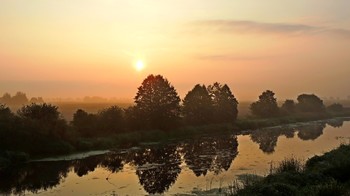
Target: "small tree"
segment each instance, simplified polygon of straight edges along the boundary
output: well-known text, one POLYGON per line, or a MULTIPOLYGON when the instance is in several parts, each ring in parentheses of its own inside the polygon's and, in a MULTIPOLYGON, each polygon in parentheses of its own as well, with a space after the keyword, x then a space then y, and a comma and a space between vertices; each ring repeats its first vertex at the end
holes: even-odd
POLYGON ((72 124, 75 129, 81 136, 86 137, 90 137, 95 136, 99 133, 97 133, 98 129, 97 122, 97 116, 94 114, 90 114, 85 111, 81 109, 78 109, 74 114, 72 124))
POLYGON ((325 107, 322 100, 317 96, 313 94, 301 94, 303 95, 299 95, 297 99, 298 101, 297 107, 300 111, 305 112, 323 112, 325 111, 325 107))
POLYGON ((250 108, 252 112, 252 114, 261 117, 270 117, 277 116, 279 112, 279 110, 276 99, 274 96, 275 94, 274 92, 270 90, 266 90, 266 91, 262 93, 259 97, 259 100, 253 103, 252 103, 250 108))
POLYGON ((287 100, 282 104, 281 109, 282 111, 287 114, 291 114, 295 112, 296 106, 295 102, 292 100, 287 100))
POLYGON ((212 120, 213 110, 213 103, 210 95, 209 94, 205 85, 200 86, 202 85, 197 84, 192 90, 188 92, 183 101, 183 111, 185 122, 189 124, 196 125, 204 124, 209 122, 212 120))
POLYGON ((340 112, 344 110, 344 108, 342 104, 338 103, 334 103, 334 104, 328 106, 327 109, 328 110, 334 112, 340 112))
POLYGON ((175 89, 163 76, 159 75, 149 75, 142 83, 142 84, 138 89, 137 95, 135 97, 135 104, 136 113, 139 119, 142 119, 143 128, 150 129, 168 129, 178 125, 180 113, 180 99, 175 89))
POLYGON ((213 115, 214 119, 214 122, 221 123, 233 122, 237 119, 238 109, 237 110, 238 103, 237 99, 234 96, 230 89, 226 84, 222 85, 220 83, 216 82, 212 85, 208 86, 208 91, 212 99, 213 103, 214 111, 213 115))
POLYGON ((97 130, 102 132, 102 134, 107 134, 124 132, 125 128, 125 121, 124 114, 124 110, 117 106, 113 106, 109 108, 103 110, 98 113, 98 126, 99 130, 97 130))

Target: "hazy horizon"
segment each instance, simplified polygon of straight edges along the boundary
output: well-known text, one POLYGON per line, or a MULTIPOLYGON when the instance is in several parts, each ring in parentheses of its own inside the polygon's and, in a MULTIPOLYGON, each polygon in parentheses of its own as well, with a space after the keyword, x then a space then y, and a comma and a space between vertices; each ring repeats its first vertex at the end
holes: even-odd
POLYGON ((67 1, 45 1, 5 0, 0 3, 0 24, 2 28, 0 35, 0 84, 0 94, 7 92, 13 94, 18 91, 24 92, 31 97, 41 96, 45 98, 97 96, 132 100, 145 77, 150 74, 162 74, 176 88, 182 99, 197 83, 208 85, 216 82, 227 83, 239 101, 254 101, 265 89, 273 90, 279 100, 292 99, 303 93, 314 93, 321 97, 338 97, 348 100, 350 77, 350 22, 349 1, 341 0, 336 2, 312 0, 299 2, 293 1, 282 2, 275 0, 259 1, 227 0, 211 1, 207 0, 179 1, 143 1, 139 0, 123 1, 67 1), (138 62, 143 65, 138 68, 138 62))

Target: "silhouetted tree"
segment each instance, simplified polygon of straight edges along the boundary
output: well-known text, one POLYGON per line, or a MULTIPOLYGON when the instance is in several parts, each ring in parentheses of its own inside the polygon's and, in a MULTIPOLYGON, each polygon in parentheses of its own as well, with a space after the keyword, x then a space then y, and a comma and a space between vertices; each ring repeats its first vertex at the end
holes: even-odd
POLYGON ((183 111, 185 122, 189 124, 196 125, 206 124, 210 122, 211 122, 213 114, 213 103, 211 97, 208 92, 205 86, 197 84, 192 90, 188 92, 183 101, 183 111))
POLYGON ((15 138, 14 137, 13 132, 16 130, 13 130, 16 123, 15 122, 16 118, 15 116, 7 106, 0 104, 0 149, 7 149, 12 142, 11 140, 15 138))
POLYGON ((72 122, 73 126, 77 132, 79 132, 81 136, 86 137, 90 137, 98 135, 97 130, 98 132, 97 120, 97 116, 94 114, 90 114, 81 109, 78 109, 73 115, 73 120, 72 122))
POLYGON ((297 99, 298 101, 297 107, 300 111, 305 112, 321 112, 325 111, 325 107, 322 100, 317 96, 313 94, 301 94, 303 95, 299 95, 297 99))
POLYGON ((252 112, 252 114, 261 117, 270 117, 277 116, 279 112, 279 110, 276 99, 274 96, 275 94, 273 91, 267 90, 266 91, 262 93, 259 97, 259 100, 251 104, 250 108, 252 112))
POLYGON ((343 105, 342 105, 338 103, 335 103, 327 107, 328 112, 329 111, 336 112, 340 112, 344 110, 344 109, 343 105))
POLYGON ((102 133, 103 134, 107 134, 124 132, 125 130, 125 119, 124 110, 117 106, 113 106, 111 107, 103 110, 98 113, 98 128, 102 133))
POLYGON ((136 114, 141 121, 142 118, 142 128, 149 129, 168 129, 177 126, 179 121, 180 111, 180 99, 175 89, 163 76, 159 75, 149 75, 142 83, 142 84, 138 89, 137 95, 135 97, 135 106, 136 114))
POLYGON ((221 123, 234 122, 237 118, 238 110, 237 108, 238 102, 232 93, 230 89, 226 84, 222 85, 216 82, 212 85, 208 85, 208 91, 211 97, 213 102, 214 112, 213 111, 214 122, 221 123))
POLYGON ((14 104, 19 105, 26 104, 28 103, 28 99, 25 93, 21 92, 17 92, 16 95, 15 94, 12 98, 12 101, 10 101, 14 104))
POLYGON ((1 97, 0 101, 1 103, 9 105, 12 104, 12 98, 10 94, 8 93, 6 93, 2 96, 4 97, 1 97))
POLYGON ((32 97, 29 102, 30 103, 44 103, 44 101, 42 97, 32 97))
POLYGON ((287 100, 282 104, 281 108, 282 112, 286 113, 287 114, 291 114, 295 112, 296 106, 295 102, 292 100, 287 100))
POLYGON ((59 137, 64 137, 66 133, 67 129, 66 123, 60 114, 57 107, 50 104, 37 104, 33 103, 30 105, 24 106, 18 110, 17 114, 18 114, 27 129, 28 129, 32 132, 35 132, 44 135, 59 137))

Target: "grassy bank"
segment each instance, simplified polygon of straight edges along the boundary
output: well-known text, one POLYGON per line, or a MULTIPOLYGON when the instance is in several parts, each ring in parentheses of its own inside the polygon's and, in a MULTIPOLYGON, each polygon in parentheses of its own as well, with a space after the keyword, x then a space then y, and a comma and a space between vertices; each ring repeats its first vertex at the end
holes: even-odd
POLYGON ((290 158, 283 161, 275 168, 271 172, 271 174, 263 178, 252 175, 246 175, 240 183, 236 183, 235 186, 231 186, 228 190, 227 194, 232 195, 272 195, 350 195, 350 145, 341 145, 340 147, 321 156, 315 156, 308 160, 304 166, 301 161, 295 158, 290 158))

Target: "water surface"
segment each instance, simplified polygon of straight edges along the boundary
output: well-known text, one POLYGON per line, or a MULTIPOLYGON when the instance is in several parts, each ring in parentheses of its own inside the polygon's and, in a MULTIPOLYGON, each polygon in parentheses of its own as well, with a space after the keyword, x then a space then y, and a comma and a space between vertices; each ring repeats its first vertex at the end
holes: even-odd
POLYGON ((86 157, 82 156, 77 159, 60 160, 54 159, 32 162, 1 175, 0 180, 0 194, 23 194, 30 195, 34 194, 45 195, 136 195, 159 194, 172 195, 180 193, 190 194, 195 190, 205 190, 228 186, 239 174, 251 173, 261 175, 268 174, 270 166, 287 157, 294 156, 306 160, 312 156, 321 154, 337 147, 342 143, 348 143, 350 136, 350 122, 339 119, 306 123, 301 123, 252 131, 246 131, 238 135, 204 136, 189 140, 155 145, 146 145, 129 149, 122 149, 105 154, 86 157))

